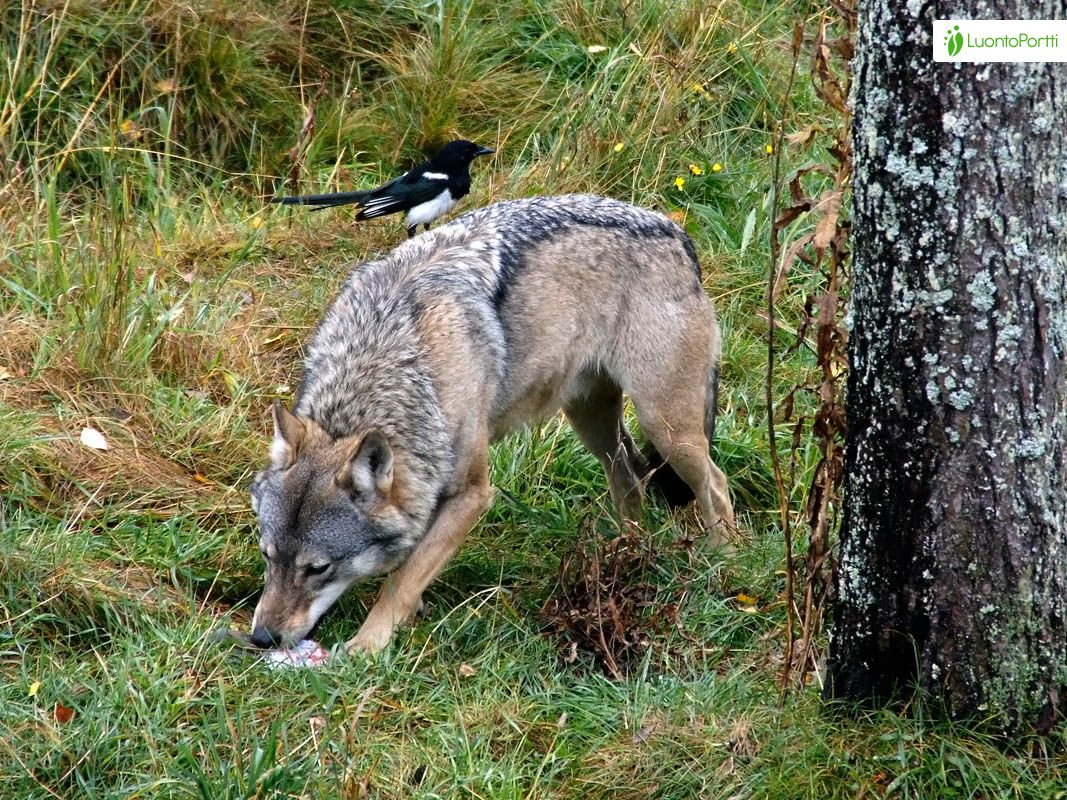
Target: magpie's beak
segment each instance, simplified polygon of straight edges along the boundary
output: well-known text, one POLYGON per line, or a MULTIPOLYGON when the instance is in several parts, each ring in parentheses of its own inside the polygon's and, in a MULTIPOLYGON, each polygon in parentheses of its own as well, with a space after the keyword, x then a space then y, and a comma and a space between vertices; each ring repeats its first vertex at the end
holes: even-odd
POLYGON ((475 156, 490 155, 496 151, 492 148, 486 147, 481 145, 474 153, 475 156))

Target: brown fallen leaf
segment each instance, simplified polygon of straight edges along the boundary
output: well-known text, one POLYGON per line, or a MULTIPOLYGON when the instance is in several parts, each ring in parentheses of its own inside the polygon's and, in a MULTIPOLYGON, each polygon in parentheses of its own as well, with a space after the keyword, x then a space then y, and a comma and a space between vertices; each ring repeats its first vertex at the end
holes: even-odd
POLYGON ((68 724, 72 719, 74 715, 74 710, 60 703, 56 703, 53 714, 56 721, 62 725, 68 724))
POLYGON ((468 678, 475 676, 477 672, 476 668, 465 662, 459 666, 458 671, 461 677, 468 678))
POLYGON ((825 249, 832 239, 837 227, 838 218, 842 203, 842 191, 836 191, 827 191, 820 199, 816 209, 823 209, 825 215, 817 222, 813 243, 815 248, 819 250, 825 249))
POLYGON ((817 126, 810 126, 785 136, 786 141, 792 146, 798 146, 805 149, 814 139, 816 134, 822 130, 817 126))

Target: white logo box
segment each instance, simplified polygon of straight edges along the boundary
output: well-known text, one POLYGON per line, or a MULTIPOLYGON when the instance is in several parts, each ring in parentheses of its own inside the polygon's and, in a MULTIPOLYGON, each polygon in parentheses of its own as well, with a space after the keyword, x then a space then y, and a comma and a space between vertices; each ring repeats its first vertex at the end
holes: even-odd
POLYGON ((1067 62, 1067 20, 994 20, 936 19, 933 24, 933 58, 935 62, 962 63, 1010 62, 1067 62), (962 45, 956 55, 950 55, 950 44, 957 35, 962 45))

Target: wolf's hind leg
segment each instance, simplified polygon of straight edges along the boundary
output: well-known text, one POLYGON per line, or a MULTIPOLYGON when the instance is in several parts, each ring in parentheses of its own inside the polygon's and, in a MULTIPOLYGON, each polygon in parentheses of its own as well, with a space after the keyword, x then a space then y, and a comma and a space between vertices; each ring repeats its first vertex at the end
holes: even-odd
POLYGON ((492 504, 494 493, 488 474, 488 443, 484 438, 479 453, 473 456, 467 482, 463 489, 444 500, 432 524, 406 561, 383 582, 378 598, 356 636, 346 644, 348 651, 377 652, 386 646, 396 626, 406 623, 419 608, 423 592, 454 554, 478 519, 492 504))
POLYGON ((586 393, 567 401, 564 410, 573 429, 582 443, 601 463, 607 475, 611 495, 617 511, 624 520, 640 521, 644 488, 638 466, 640 456, 623 420, 623 397, 619 387, 607 379, 586 393))
POLYGON ((705 408, 704 387, 687 379, 664 382, 654 395, 634 394, 633 400, 641 428, 661 456, 693 491, 705 526, 714 538, 712 543, 717 547, 728 546, 736 528, 726 477, 710 456, 704 421, 705 408))

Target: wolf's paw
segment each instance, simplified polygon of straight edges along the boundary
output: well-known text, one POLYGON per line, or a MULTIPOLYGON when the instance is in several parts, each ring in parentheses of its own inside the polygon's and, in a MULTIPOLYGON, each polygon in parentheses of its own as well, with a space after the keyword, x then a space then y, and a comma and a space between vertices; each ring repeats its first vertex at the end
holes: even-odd
POLYGON ((357 635, 346 643, 346 650, 351 655, 372 655, 384 649, 391 637, 392 629, 385 626, 377 626, 369 627, 365 625, 360 630, 357 635))

